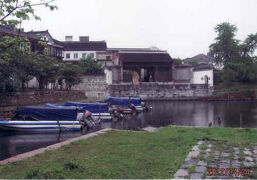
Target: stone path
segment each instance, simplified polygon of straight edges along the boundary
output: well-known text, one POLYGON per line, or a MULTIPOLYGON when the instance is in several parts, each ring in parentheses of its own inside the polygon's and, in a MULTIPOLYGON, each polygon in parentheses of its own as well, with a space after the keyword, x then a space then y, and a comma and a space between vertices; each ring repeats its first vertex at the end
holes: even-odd
POLYGON ((246 179, 257 179, 257 144, 239 145, 233 145, 226 142, 216 141, 199 141, 192 149, 192 151, 190 152, 182 165, 179 170, 175 173, 174 178, 177 179, 188 179, 186 178, 195 179, 237 179, 241 178, 246 179))

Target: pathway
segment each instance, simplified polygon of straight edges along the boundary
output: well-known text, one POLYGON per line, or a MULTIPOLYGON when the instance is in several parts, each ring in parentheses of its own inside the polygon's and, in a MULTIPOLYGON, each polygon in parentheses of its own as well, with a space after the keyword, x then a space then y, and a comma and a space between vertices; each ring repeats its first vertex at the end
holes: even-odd
POLYGON ((237 145, 231 144, 227 142, 215 141, 199 141, 188 155, 180 169, 175 173, 174 178, 179 178, 202 179, 204 178, 209 179, 235 179, 240 178, 253 179, 257 179, 257 145, 252 144, 248 144, 247 147, 241 145, 237 145))

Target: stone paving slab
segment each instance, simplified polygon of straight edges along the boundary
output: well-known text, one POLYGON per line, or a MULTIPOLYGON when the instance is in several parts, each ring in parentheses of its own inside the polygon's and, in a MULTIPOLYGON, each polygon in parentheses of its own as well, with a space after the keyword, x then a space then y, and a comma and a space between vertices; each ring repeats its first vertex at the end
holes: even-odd
POLYGON ((238 146, 229 144, 227 142, 211 141, 199 141, 192 149, 183 163, 180 168, 174 176, 174 178, 206 179, 257 179, 257 145, 252 146, 248 146, 242 149, 238 144, 238 146), (242 174, 242 171, 246 172, 246 170, 249 170, 249 174, 242 174))

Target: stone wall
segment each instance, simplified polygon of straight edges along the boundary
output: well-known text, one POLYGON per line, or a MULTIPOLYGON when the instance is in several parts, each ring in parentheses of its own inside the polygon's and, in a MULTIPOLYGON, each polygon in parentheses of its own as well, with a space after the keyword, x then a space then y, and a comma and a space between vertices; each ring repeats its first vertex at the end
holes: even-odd
POLYGON ((130 83, 114 84, 108 85, 106 81, 106 76, 85 76, 80 84, 72 88, 75 90, 79 90, 84 92, 87 97, 101 101, 111 96, 139 96, 144 99, 155 100, 167 99, 171 100, 180 99, 195 99, 201 97, 205 97, 210 95, 213 93, 213 89, 207 88, 207 86, 203 84, 199 84, 181 83, 177 84, 171 83, 150 82, 146 83, 140 83, 140 85, 134 86, 130 83))
POLYGON ((72 89, 75 90, 84 91, 86 96, 88 97, 92 97, 97 99, 98 100, 103 100, 107 98, 108 96, 107 88, 107 84, 105 75, 94 76, 86 75, 88 76, 84 76, 81 83, 80 84, 73 87, 72 89))
POLYGON ((190 67, 184 67, 182 68, 174 68, 173 73, 173 80, 176 82, 185 82, 190 83, 193 75, 192 70, 192 68, 190 67))
POLYGON ((123 84, 109 85, 108 88, 108 92, 110 96, 140 96, 142 99, 147 100, 165 100, 186 99, 198 99, 196 98, 212 95, 213 91, 213 89, 209 89, 206 85, 198 84, 200 85, 192 84, 183 84, 163 83, 143 83, 134 87, 132 84, 123 84))

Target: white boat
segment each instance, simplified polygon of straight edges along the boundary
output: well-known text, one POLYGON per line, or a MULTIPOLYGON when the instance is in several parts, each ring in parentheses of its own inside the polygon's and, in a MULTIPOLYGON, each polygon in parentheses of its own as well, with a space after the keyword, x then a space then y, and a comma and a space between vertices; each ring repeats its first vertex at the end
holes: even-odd
POLYGON ((53 121, 47 120, 23 121, 19 121, 12 120, 8 121, 0 121, 0 128, 4 130, 11 131, 33 132, 52 131, 79 131, 81 128, 81 123, 80 125, 79 121, 53 121))
POLYGON ((103 122, 110 122, 112 119, 112 117, 110 113, 92 113, 92 117, 94 120, 98 120, 99 119, 103 122))
POLYGON ((81 123, 77 118, 78 112, 76 109, 70 108, 54 108, 44 107, 32 106, 29 106, 19 109, 14 112, 14 117, 10 120, 0 121, 0 128, 4 130, 13 131, 35 132, 50 131, 64 131, 68 130, 73 131, 79 131, 82 127, 81 123))

